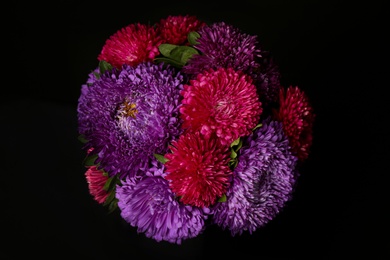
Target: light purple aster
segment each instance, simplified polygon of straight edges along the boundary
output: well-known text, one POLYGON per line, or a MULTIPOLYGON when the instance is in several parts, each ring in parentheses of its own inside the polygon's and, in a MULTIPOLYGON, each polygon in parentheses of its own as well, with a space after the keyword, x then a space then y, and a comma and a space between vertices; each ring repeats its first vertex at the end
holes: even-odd
POLYGON ((118 200, 118 206, 121 212, 121 217, 132 226, 137 228, 138 233, 144 233, 146 237, 155 239, 157 242, 166 241, 177 244, 181 244, 183 240, 196 237, 205 230, 205 221, 208 217, 209 213, 209 209, 186 205, 180 203, 172 191, 170 190, 168 181, 163 178, 160 174, 149 173, 140 178, 127 177, 116 189, 116 197, 118 200))
POLYGON ((262 122, 262 126, 256 129, 244 142, 239 154, 237 167, 234 170, 233 180, 231 186, 226 194, 227 198, 226 202, 217 203, 213 209, 214 216, 212 221, 224 229, 229 229, 233 236, 248 231, 250 234, 270 221, 285 205, 291 198, 297 174, 296 173, 297 158, 291 154, 288 139, 284 134, 281 123, 268 118, 262 122))
POLYGON ((221 67, 228 68, 230 67, 236 70, 240 70, 252 76, 259 67, 260 66, 257 60, 261 55, 261 51, 258 47, 257 36, 252 36, 244 33, 240 30, 223 22, 219 22, 208 26, 204 26, 199 29, 198 32, 201 36, 197 39, 198 44, 192 46, 201 52, 199 55, 195 55, 190 59, 189 59, 187 64, 183 66, 182 71, 189 74, 198 74, 204 70, 213 69, 217 69, 221 67))
POLYGON ((181 98, 179 93, 183 87, 183 75, 173 69, 162 64, 142 63, 134 67, 125 64, 121 70, 114 69, 110 71, 106 71, 99 79, 90 76, 87 84, 83 85, 77 108, 78 114, 79 132, 87 141, 86 148, 94 148, 93 152, 98 155, 96 161, 110 176, 118 175, 122 178, 127 175, 134 175, 140 168, 148 168, 150 160, 154 158, 154 153, 163 154, 167 152, 169 143, 181 134, 181 122, 178 115, 181 98))

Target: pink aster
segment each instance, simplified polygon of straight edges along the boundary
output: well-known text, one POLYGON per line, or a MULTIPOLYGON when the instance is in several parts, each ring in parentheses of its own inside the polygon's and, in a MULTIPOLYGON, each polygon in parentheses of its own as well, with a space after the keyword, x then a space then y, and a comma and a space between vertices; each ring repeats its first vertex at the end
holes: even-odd
POLYGON ((161 42, 161 39, 156 32, 153 26, 138 23, 136 24, 131 24, 119 30, 107 39, 98 58, 99 62, 103 60, 109 63, 116 68, 120 68, 124 63, 132 66, 138 65, 140 63, 153 60, 159 53, 158 47, 161 42))
POLYGON ((161 19, 159 23, 156 25, 156 29, 160 34, 163 39, 163 42, 166 43, 179 45, 183 44, 187 41, 187 37, 189 33, 193 31, 197 31, 202 26, 206 25, 206 23, 198 20, 196 16, 187 15, 183 16, 179 15, 177 16, 169 16, 165 19, 161 19))
POLYGON ((280 93, 280 108, 273 114, 277 120, 282 122, 284 131, 289 140, 291 147, 293 153, 297 156, 300 161, 307 159, 312 142, 313 123, 315 116, 313 113, 313 109, 306 94, 296 86, 291 86, 286 89, 281 88, 280 93))
POLYGON ((182 127, 187 131, 194 132, 199 131, 208 138, 214 131, 219 138, 222 144, 230 144, 239 137, 249 135, 258 122, 263 109, 257 93, 256 87, 252 82, 252 78, 240 71, 236 71, 231 68, 220 68, 216 70, 211 69, 199 74, 187 84, 181 92, 183 97, 182 106, 180 110, 183 121, 182 127))
POLYGON ((103 189, 108 179, 108 176, 104 175, 102 170, 100 170, 95 166, 89 166, 85 174, 87 180, 89 191, 90 193, 93 197, 98 203, 103 204, 108 196, 109 194, 110 193, 103 189))
POLYGON ((230 153, 229 146, 220 144, 214 134, 211 138, 206 138, 198 132, 194 133, 187 133, 182 135, 176 140, 172 142, 171 153, 166 154, 165 157, 168 161, 165 163, 166 171, 165 179, 169 181, 170 188, 180 199, 181 203, 199 207, 207 207, 215 203, 217 199, 223 196, 227 190, 229 186, 232 173, 228 165, 230 158, 230 153))

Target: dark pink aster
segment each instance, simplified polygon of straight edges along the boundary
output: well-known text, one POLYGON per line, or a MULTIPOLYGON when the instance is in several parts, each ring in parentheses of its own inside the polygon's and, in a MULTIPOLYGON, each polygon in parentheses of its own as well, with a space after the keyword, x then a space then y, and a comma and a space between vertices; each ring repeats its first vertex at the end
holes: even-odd
POLYGON ((204 26, 199 29, 198 32, 200 36, 197 40, 198 44, 194 45, 193 47, 200 51, 200 55, 194 55, 183 68, 183 72, 195 75, 209 69, 216 69, 222 67, 226 68, 230 67, 236 70, 241 70, 251 76, 256 73, 260 66, 257 60, 262 55, 258 45, 257 36, 252 36, 243 32, 237 28, 220 21, 209 26, 204 26))
POLYGON ((171 153, 167 153, 164 157, 168 160, 165 164, 167 174, 165 177, 169 182, 170 187, 175 194, 179 196, 182 203, 199 207, 207 207, 215 203, 226 191, 230 183, 231 171, 228 165, 230 158, 230 153, 229 146, 221 145, 214 134, 211 138, 206 138, 198 132, 194 133, 188 133, 181 135, 179 139, 172 142, 171 149, 171 153))
POLYGON ((116 68, 121 68, 122 64, 127 64, 131 66, 135 66, 142 62, 151 61, 159 54, 158 46, 161 44, 161 39, 155 31, 154 27, 138 23, 136 24, 131 24, 119 30, 107 39, 98 57, 99 62, 103 60, 109 63, 116 68))
POLYGON ((178 45, 185 44, 187 41, 187 37, 189 33, 193 31, 197 31, 202 26, 206 25, 206 23, 198 20, 196 16, 190 15, 181 16, 183 15, 178 15, 176 16, 169 16, 165 19, 161 19, 159 23, 158 22, 156 26, 156 30, 160 35, 162 37, 163 43, 166 43, 178 45))
POLYGON ((131 226, 136 227, 139 233, 144 233, 148 238, 152 238, 159 242, 162 241, 167 241, 171 243, 181 244, 183 240, 195 237, 203 232, 209 209, 204 207, 203 209, 193 206, 185 205, 179 202, 174 193, 170 190, 169 185, 167 180, 157 174, 149 173, 150 176, 145 176, 139 179, 133 178, 126 178, 116 189, 116 197, 118 200, 118 206, 121 212, 123 219, 128 222, 131 226))
POLYGON ((306 94, 296 86, 291 86, 286 89, 281 88, 280 93, 280 107, 275 113, 275 118, 283 123, 283 128, 287 136, 288 136, 293 153, 302 161, 308 157, 310 148, 312 144, 313 124, 315 116, 313 113, 313 109, 306 94))
POLYGON ((243 146, 239 151, 238 164, 233 173, 233 181, 226 194, 227 200, 223 202, 217 203, 213 209, 213 217, 212 221, 223 228, 230 230, 232 235, 242 234, 245 231, 252 233, 266 224, 275 217, 292 197, 292 195, 297 176, 297 159, 292 153, 289 144, 288 139, 284 133, 281 122, 271 120, 268 118, 261 122, 262 126, 258 128, 243 142, 243 146))
POLYGON ((184 121, 182 127, 188 131, 193 132, 199 131, 208 138, 214 131, 223 144, 230 144, 239 137, 249 135, 258 122, 262 111, 262 107, 255 87, 252 82, 252 78, 240 71, 236 71, 231 68, 220 68, 216 70, 203 71, 204 73, 197 75, 196 79, 191 80, 189 84, 185 85, 181 95, 183 96, 182 105, 180 109, 181 117, 184 121))
POLYGON ((107 181, 109 177, 103 174, 105 172, 99 169, 95 166, 89 166, 85 174, 88 185, 89 191, 90 193, 93 197, 98 203, 103 204, 108 196, 109 196, 109 191, 108 193, 105 189, 104 191, 104 186, 107 181))

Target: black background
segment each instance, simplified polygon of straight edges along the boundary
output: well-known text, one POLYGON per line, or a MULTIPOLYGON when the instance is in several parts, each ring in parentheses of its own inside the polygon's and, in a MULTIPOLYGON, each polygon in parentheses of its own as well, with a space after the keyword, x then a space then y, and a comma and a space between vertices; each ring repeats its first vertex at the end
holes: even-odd
POLYGON ((388 199, 389 184, 385 179, 390 172, 386 163, 389 157, 388 92, 387 22, 388 12, 383 1, 354 2, 340 1, 254 1, 242 0, 233 2, 215 1, 66 1, 23 3, 15 1, 2 8, 6 12, 2 17, 2 62, 1 127, 2 173, 1 178, 2 238, 0 255, 7 259, 18 259, 22 256, 62 259, 77 257, 85 259, 138 259, 164 257, 172 259, 210 259, 216 257, 238 257, 244 259, 354 259, 358 256, 367 259, 389 259, 390 253, 388 199), (311 99, 316 115, 312 152, 302 171, 294 198, 272 222, 252 235, 246 234, 232 238, 228 232, 210 226, 197 238, 185 241, 180 246, 148 239, 127 224, 117 214, 107 215, 106 209, 96 203, 89 194, 82 164, 84 153, 78 140, 76 108, 81 85, 86 81, 88 73, 98 65, 97 57, 106 39, 119 29, 131 23, 154 23, 169 15, 190 14, 208 22, 225 21, 252 35, 257 35, 264 48, 270 51, 281 71, 283 85, 299 85, 311 99))

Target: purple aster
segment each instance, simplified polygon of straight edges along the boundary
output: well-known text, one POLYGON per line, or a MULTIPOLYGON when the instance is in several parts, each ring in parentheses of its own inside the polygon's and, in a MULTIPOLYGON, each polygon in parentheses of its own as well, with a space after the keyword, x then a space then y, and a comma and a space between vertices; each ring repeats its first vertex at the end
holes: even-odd
POLYGON ((257 36, 252 36, 241 32, 239 29, 227 24, 223 22, 219 22, 208 26, 204 26, 199 29, 198 32, 201 36, 197 39, 198 44, 192 46, 200 51, 200 55, 194 55, 182 69, 184 73, 193 74, 198 74, 204 70, 213 69, 217 69, 222 67, 227 68, 232 67, 235 71, 240 70, 252 76, 259 67, 260 65, 256 61, 260 56, 261 51, 258 47, 257 36))
POLYGON ((121 185, 117 185, 116 196, 118 200, 118 206, 121 212, 121 217, 132 226, 137 228, 138 233, 144 233, 148 238, 152 238, 159 242, 162 241, 167 241, 171 243, 181 244, 183 240, 195 237, 202 233, 205 228, 205 221, 208 217, 209 209, 181 204, 169 187, 168 181, 158 174, 149 173, 148 176, 144 176, 139 179, 129 177, 124 180, 121 185))
POLYGON ((113 69, 112 71, 107 71, 97 79, 90 80, 82 88, 77 110, 78 112, 79 132, 87 141, 86 148, 94 147, 94 154, 98 155, 96 161, 110 176, 117 175, 121 177, 128 175, 134 175, 140 168, 147 168, 155 153, 164 154, 168 151, 168 144, 181 134, 181 122, 178 115, 181 99, 180 92, 182 88, 183 76, 170 67, 166 67, 162 64, 142 63, 136 66, 123 65, 122 70, 113 69))
POLYGON ((226 194, 227 201, 216 204, 213 210, 214 214, 213 222, 225 229, 229 229, 232 235, 242 234, 245 230, 251 233, 268 222, 273 219, 291 197, 293 191, 293 187, 297 176, 296 171, 297 158, 291 154, 288 139, 283 133, 282 123, 276 121, 272 121, 268 118, 262 122, 262 126, 256 129, 244 142, 242 147, 239 151, 238 163, 234 171, 232 184, 226 194))

